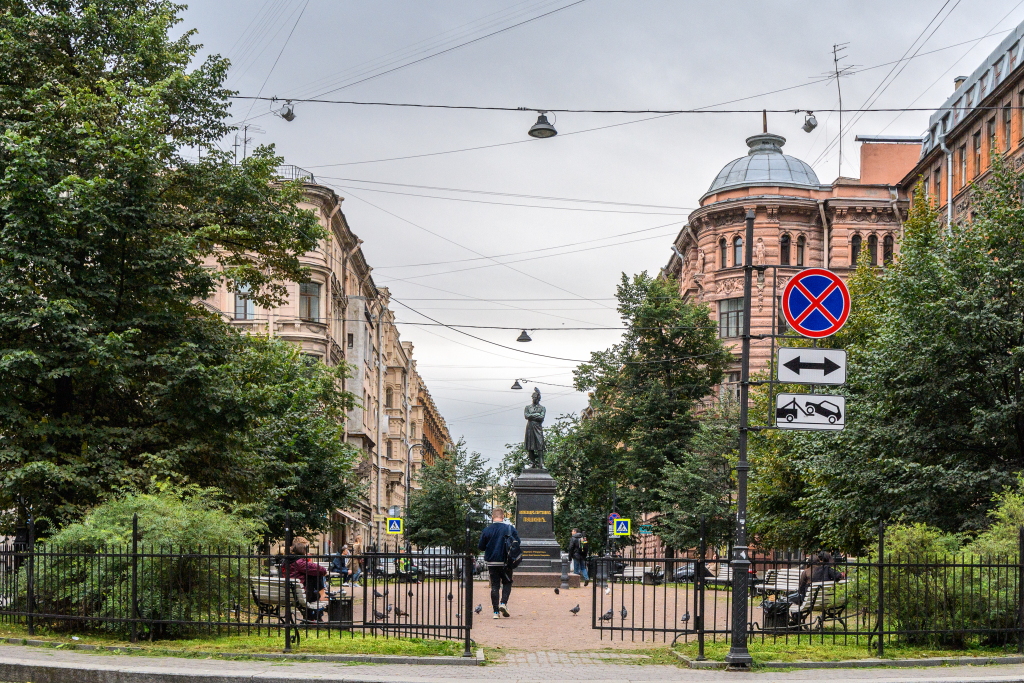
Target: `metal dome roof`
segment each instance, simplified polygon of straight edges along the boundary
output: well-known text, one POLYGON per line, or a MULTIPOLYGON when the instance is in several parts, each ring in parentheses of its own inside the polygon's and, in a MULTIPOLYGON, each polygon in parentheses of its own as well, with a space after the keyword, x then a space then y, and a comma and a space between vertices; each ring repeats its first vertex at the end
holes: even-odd
POLYGON ((794 157, 784 155, 781 150, 786 141, 783 136, 767 133, 750 136, 746 141, 749 149, 747 156, 731 161, 718 174, 705 196, 726 189, 754 186, 780 186, 817 188, 820 184, 815 172, 807 163, 794 157))

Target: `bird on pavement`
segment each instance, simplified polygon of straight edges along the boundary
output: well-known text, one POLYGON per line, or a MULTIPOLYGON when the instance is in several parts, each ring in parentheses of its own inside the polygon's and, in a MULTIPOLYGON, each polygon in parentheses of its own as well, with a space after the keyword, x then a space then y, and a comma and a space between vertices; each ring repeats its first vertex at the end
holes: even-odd
POLYGON ((389 615, 390 614, 393 608, 393 606, 389 604, 390 605, 387 605, 386 611, 389 615))
POLYGON ((385 620, 387 619, 387 615, 377 610, 374 610, 373 613, 374 617, 378 620, 385 620))
POLYGON ((411 590, 409 590, 407 594, 408 594, 409 597, 413 597, 414 596, 414 592, 411 590))
POLYGON ((451 592, 449 592, 446 597, 449 602, 452 601, 454 596, 453 595, 451 592))
POLYGON ((406 616, 410 615, 409 614, 408 612, 403 612, 400 608, 400 607, 396 605, 394 610, 397 617, 406 616))
POLYGON ((375 587, 373 591, 373 596, 376 598, 383 598, 386 594, 387 593, 381 594, 375 587))
POLYGON ((554 592, 556 595, 560 594, 559 588, 555 587, 557 588, 554 588, 554 592))
POLYGON ((570 612, 575 616, 579 613, 580 609, 580 605, 578 603, 574 608, 570 609, 570 612))
POLYGON ((474 609, 474 612, 479 615, 482 611, 482 603, 477 605, 474 609))
POLYGON ((600 621, 609 621, 613 619, 614 614, 612 609, 610 608, 607 612, 600 617, 600 621))
POLYGON ((690 619, 690 614, 688 611, 681 617, 680 621, 685 623, 689 621, 690 619))
POLYGON ((623 620, 627 617, 628 613, 626 608, 623 606, 620 611, 621 616, 623 620))

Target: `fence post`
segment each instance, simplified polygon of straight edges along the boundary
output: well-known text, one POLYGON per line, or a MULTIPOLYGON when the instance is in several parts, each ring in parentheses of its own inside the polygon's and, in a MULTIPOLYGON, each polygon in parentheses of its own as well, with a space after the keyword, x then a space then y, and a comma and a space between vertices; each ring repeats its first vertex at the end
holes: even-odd
POLYGON ((1024 655, 1024 526, 1019 527, 1018 542, 1018 558, 1017 562, 1018 570, 1018 652, 1024 655))
POLYGON ((130 607, 131 633, 130 640, 133 644, 138 642, 137 625, 137 621, 138 611, 137 606, 138 594, 137 590, 138 556, 138 516, 137 513, 133 515, 132 548, 131 605, 130 607))
POLYGON ((465 584, 464 588, 465 598, 463 610, 465 617, 465 646, 463 657, 473 657, 471 634, 473 615, 473 608, 472 604, 473 596, 473 551, 471 533, 471 512, 467 512, 466 518, 465 547, 465 555, 464 578, 465 584))
POLYGON ((35 543, 34 522, 30 512, 28 518, 28 562, 26 587, 27 589, 27 623, 29 635, 34 635, 34 619, 33 614, 35 610, 34 589, 34 574, 35 556, 34 549, 35 543))
POLYGON ((290 515, 289 513, 286 520, 285 537, 285 550, 281 576, 281 585, 285 595, 285 636, 286 640, 284 648, 285 652, 290 652, 292 640, 291 633, 291 626, 293 619, 291 605, 290 562, 290 557, 292 541, 292 533, 290 521, 290 515))
POLYGON ((884 645, 883 641, 884 637, 884 537, 885 529, 884 522, 879 522, 879 528, 878 551, 878 565, 879 569, 878 586, 878 600, 877 611, 878 639, 877 653, 879 658, 884 657, 884 645))
POLYGON ((705 643, 704 624, 704 581, 706 546, 706 515, 701 515, 698 549, 699 554, 695 572, 697 592, 695 608, 697 612, 696 619, 698 642, 698 652, 697 661, 702 661, 706 659, 704 652, 705 643))

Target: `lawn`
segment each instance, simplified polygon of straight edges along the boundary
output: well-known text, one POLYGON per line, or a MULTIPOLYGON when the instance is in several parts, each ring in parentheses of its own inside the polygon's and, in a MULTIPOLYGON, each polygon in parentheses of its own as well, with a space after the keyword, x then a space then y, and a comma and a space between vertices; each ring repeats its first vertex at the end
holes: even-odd
MULTIPOLYGON (((798 643, 794 637, 787 642, 781 639, 774 642, 767 640, 763 642, 753 640, 748 643, 748 649, 755 662, 838 661, 877 658, 877 648, 868 648, 866 638, 858 645, 816 641, 810 643, 805 637, 798 643)), ((887 645, 884 650, 884 659, 914 659, 938 657, 968 657, 1001 656, 1016 654, 1016 648, 983 647, 979 646, 959 650, 941 649, 923 646, 917 647, 906 645, 887 645)), ((729 643, 720 641, 705 643, 705 657, 712 661, 723 661, 729 650, 729 643)), ((696 658, 698 650, 697 642, 676 644, 675 650, 692 659, 696 658)))
MULTIPOLYGON (((104 646, 125 646, 138 647, 145 653, 194 653, 253 654, 282 653, 284 646, 284 633, 269 635, 229 635, 199 637, 188 639, 170 639, 153 642, 140 641, 137 645, 107 634, 74 634, 37 628, 34 640, 104 646)), ((369 635, 333 632, 329 638, 324 630, 318 638, 314 630, 301 631, 300 643, 292 647, 293 654, 362 654, 419 656, 462 655, 464 648, 463 642, 400 638, 376 637, 369 635)), ((0 624, 0 638, 29 638, 25 627, 0 624)))

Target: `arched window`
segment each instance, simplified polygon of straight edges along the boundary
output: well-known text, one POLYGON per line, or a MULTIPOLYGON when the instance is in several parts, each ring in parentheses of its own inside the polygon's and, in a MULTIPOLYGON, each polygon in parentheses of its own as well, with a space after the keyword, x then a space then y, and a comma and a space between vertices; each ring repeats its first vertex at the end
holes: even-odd
POLYGON ((796 254, 796 265, 803 268, 805 260, 805 247, 806 241, 804 236, 800 236, 797 241, 796 254))
POLYGON ((860 235, 854 235, 851 241, 851 248, 850 265, 856 267, 859 254, 861 248, 861 244, 862 240, 860 235))
POLYGON ((727 259, 727 243, 725 238, 721 238, 719 242, 719 268, 725 268, 728 266, 727 259))
POLYGON ((877 253, 878 241, 876 235, 870 235, 868 239, 869 263, 872 266, 878 266, 877 253))
POLYGON ((743 266, 743 241, 741 237, 738 236, 733 239, 734 256, 733 265, 736 266, 743 266))
POLYGON ((790 265, 790 253, 791 239, 789 235, 783 234, 780 239, 780 257, 779 264, 786 266, 790 265))
POLYGON ((387 387, 385 395, 385 407, 389 408, 393 407, 393 388, 387 387))
POLYGON ((886 235, 883 241, 883 263, 887 265, 891 264, 893 259, 894 241, 892 235, 886 235))

